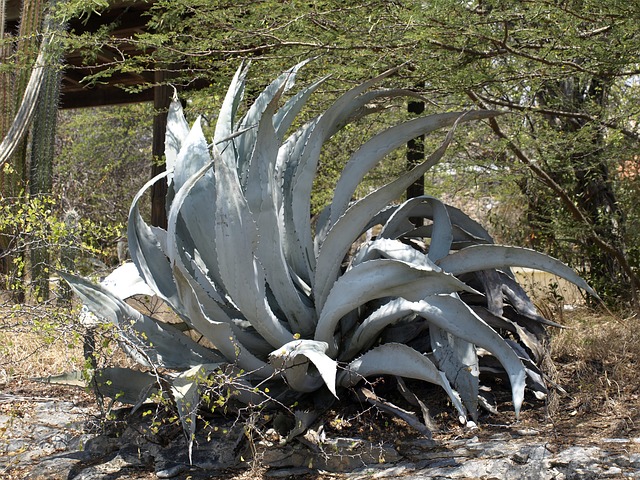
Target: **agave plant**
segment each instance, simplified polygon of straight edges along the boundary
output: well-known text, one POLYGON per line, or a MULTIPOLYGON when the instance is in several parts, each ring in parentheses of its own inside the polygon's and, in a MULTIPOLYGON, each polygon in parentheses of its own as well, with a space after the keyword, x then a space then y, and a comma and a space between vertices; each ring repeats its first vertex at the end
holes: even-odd
POLYGON ((540 396, 546 391, 538 364, 544 354, 545 324, 511 272, 510 266, 523 266, 553 272, 595 295, 591 288, 565 264, 532 250, 496 245, 484 228, 457 209, 427 195, 397 204, 404 191, 443 157, 458 124, 494 117, 498 111, 451 112, 422 117, 397 125, 372 137, 351 155, 337 183, 332 201, 312 225, 310 213, 312 186, 323 145, 343 126, 366 115, 376 99, 411 94, 403 90, 373 89, 391 70, 344 93, 324 112, 290 133, 296 115, 325 78, 284 99, 304 61, 282 74, 263 91, 241 117, 238 111, 242 102, 247 66, 237 70, 220 110, 212 142, 204 137, 199 118, 190 129, 177 99, 170 105, 166 138, 166 172, 150 181, 133 200, 128 223, 128 242, 133 263, 119 268, 100 286, 65 273, 65 277, 86 305, 100 320, 120 326, 122 347, 153 375, 105 369, 99 373, 116 393, 126 385, 126 398, 134 404, 158 386, 158 375, 169 384, 188 433, 195 427, 191 405, 198 401, 198 383, 223 364, 236 366, 245 385, 241 399, 253 403, 263 398, 256 385, 269 385, 273 396, 279 391, 306 393, 327 389, 335 396, 370 376, 388 375, 421 380, 442 386, 462 421, 476 417, 480 397, 479 378, 481 369, 504 372, 510 382, 515 413, 519 413, 527 384, 540 396), (358 184, 388 153, 415 137, 446 127, 450 129, 441 145, 424 162, 361 199, 352 202, 358 184), (144 191, 162 177, 168 178, 167 230, 146 225, 137 208, 144 191), (196 336, 138 312, 123 301, 135 293, 152 293, 165 301, 196 336), (375 227, 376 231, 350 256, 354 244, 375 227), (425 219, 419 227, 410 219, 425 219))

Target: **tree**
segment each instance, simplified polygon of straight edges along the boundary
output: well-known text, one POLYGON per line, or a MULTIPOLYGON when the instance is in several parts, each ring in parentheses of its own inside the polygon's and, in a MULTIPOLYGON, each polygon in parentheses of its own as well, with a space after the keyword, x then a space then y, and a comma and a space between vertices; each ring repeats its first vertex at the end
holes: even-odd
MULTIPOLYGON (((624 100, 635 93, 640 40, 634 32, 640 9, 634 2, 581 0, 560 3, 548 1, 435 0, 430 2, 405 1, 309 2, 250 2, 159 0, 150 7, 147 31, 129 39, 109 37, 107 29, 79 38, 70 33, 69 40, 74 47, 107 45, 116 48, 130 41, 148 53, 118 60, 86 81, 97 81, 120 70, 147 71, 157 65, 172 67, 172 83, 186 87, 198 79, 209 84, 208 94, 218 95, 241 58, 250 58, 261 65, 254 85, 264 84, 274 73, 302 58, 319 57, 307 71, 312 79, 320 71, 334 75, 327 90, 338 88, 377 71, 409 61, 415 68, 402 70, 386 85, 410 87, 424 83, 423 95, 440 108, 489 106, 513 113, 490 122, 494 141, 483 138, 468 155, 491 171, 492 181, 499 182, 499 174, 518 184, 527 202, 528 234, 522 238, 582 266, 595 285, 615 299, 638 302, 638 255, 629 250, 638 232, 628 228, 629 211, 636 204, 621 202, 615 171, 624 159, 617 155, 637 146, 639 136, 633 120, 638 113, 638 105, 624 100)), ((191 111, 207 112, 197 95, 192 95, 191 111)))
POLYGON ((572 251, 572 246, 580 246, 587 275, 602 292, 619 299, 627 295, 630 283, 633 302, 637 304, 640 285, 636 265, 631 265, 626 245, 631 241, 626 230, 625 213, 633 205, 621 205, 616 196, 614 172, 622 159, 618 158, 621 139, 637 147, 639 136, 632 121, 637 111, 637 105, 622 111, 619 100, 633 87, 627 82, 638 73, 637 61, 640 44, 633 32, 640 13, 638 6, 622 2, 500 2, 482 1, 472 5, 455 2, 434 2, 420 25, 420 44, 456 53, 440 64, 440 71, 449 71, 453 88, 430 77, 435 89, 445 88, 449 93, 464 92, 478 105, 503 108, 520 113, 510 121, 497 120, 490 122, 494 132, 504 143, 512 155, 528 167, 533 176, 521 180, 522 191, 528 196, 530 214, 538 230, 530 238, 545 238, 565 252, 572 251), (542 182, 548 194, 541 195, 531 181, 542 182), (570 213, 571 221, 555 229, 565 212, 570 213))

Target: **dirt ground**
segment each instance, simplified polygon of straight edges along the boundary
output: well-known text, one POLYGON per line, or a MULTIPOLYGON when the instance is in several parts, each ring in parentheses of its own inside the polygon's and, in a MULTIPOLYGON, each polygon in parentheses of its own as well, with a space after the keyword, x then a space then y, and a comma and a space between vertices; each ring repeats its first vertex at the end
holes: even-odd
MULTIPOLYGON (((427 405, 440 431, 434 432, 434 441, 445 441, 470 435, 478 436, 480 441, 506 429, 530 430, 554 439, 554 445, 590 444, 599 445, 604 439, 640 438, 640 380, 637 371, 640 354, 640 337, 637 333, 638 316, 615 317, 583 309, 571 312, 556 312, 554 319, 568 328, 552 332, 552 355, 546 371, 550 379, 551 392, 546 400, 540 401, 531 396, 527 397, 520 419, 516 421, 509 403, 509 392, 505 390, 499 396, 499 414, 481 413, 477 428, 472 433, 457 423, 442 395, 430 395, 430 390, 420 391, 418 386, 410 385, 417 394, 429 399, 427 405)), ((35 402, 52 398, 70 401, 90 409, 96 407, 92 395, 80 389, 48 385, 30 380, 35 376, 44 375, 68 366, 82 356, 77 343, 71 344, 68 333, 48 340, 42 345, 35 338, 27 342, 33 351, 27 355, 28 348, 9 346, 5 337, 0 362, 0 414, 19 415, 35 402), (20 402, 7 400, 19 397, 20 402)), ((363 438, 371 441, 415 435, 415 431, 403 421, 380 412, 376 409, 350 399, 326 411, 322 420, 329 434, 363 438)), ((255 464, 250 471, 228 472, 220 478, 248 479, 262 477, 266 470, 255 464)), ((376 393, 392 401, 397 402, 397 391, 391 381, 387 386, 378 384, 376 393)), ((156 478, 152 472, 140 472, 139 480, 156 478)), ((19 479, 29 472, 19 470, 19 479)), ((340 477, 328 474, 317 478, 340 477)))

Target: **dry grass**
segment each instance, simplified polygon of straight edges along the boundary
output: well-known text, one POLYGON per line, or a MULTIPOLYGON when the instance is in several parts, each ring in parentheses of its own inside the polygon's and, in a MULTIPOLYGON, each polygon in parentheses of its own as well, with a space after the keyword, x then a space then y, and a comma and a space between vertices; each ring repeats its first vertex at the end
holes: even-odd
POLYGON ((640 380, 638 376, 638 362, 640 358, 640 337, 637 332, 638 328, 638 318, 634 316, 624 319, 598 314, 582 309, 565 316, 564 321, 566 329, 555 332, 552 338, 552 354, 557 371, 557 381, 568 386, 569 400, 564 402, 565 410, 571 409, 569 413, 575 415, 592 413, 612 417, 620 416, 629 419, 628 428, 636 430, 640 425, 636 425, 640 408, 638 397, 640 390, 640 380))
POLYGON ((4 304, 0 309, 0 389, 16 381, 57 374, 66 371, 81 368, 84 364, 81 333, 68 310, 54 307, 4 304))

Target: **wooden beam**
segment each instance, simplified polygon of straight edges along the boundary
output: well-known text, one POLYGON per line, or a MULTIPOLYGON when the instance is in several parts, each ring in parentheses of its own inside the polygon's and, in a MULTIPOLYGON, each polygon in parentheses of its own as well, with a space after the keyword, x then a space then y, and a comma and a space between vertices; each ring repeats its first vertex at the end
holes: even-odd
MULTIPOLYGON (((164 171, 166 167, 164 159, 164 143, 167 120, 167 115, 171 100, 171 88, 167 85, 161 85, 166 81, 167 73, 158 71, 156 74, 156 84, 158 85, 153 88, 155 113, 153 125, 153 136, 152 151, 153 159, 151 176, 154 176, 164 171)), ((154 184, 151 190, 151 224, 166 229, 167 227, 167 219, 165 205, 167 190, 167 186, 166 177, 154 184)))

